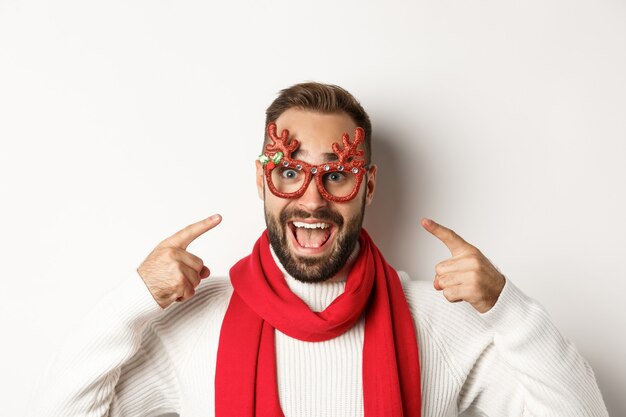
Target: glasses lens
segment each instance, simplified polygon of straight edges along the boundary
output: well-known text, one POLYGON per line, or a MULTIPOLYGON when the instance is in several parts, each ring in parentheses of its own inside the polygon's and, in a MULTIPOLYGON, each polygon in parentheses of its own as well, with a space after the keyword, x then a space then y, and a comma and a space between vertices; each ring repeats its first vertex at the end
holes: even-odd
POLYGON ((271 171, 271 180, 275 188, 280 192, 288 194, 298 191, 302 186, 306 178, 305 174, 300 170, 296 170, 295 168, 278 166, 271 171))
POLYGON ((356 187, 357 181, 356 175, 349 171, 331 171, 323 174, 322 181, 325 190, 330 194, 336 197, 347 197, 354 189, 356 187))

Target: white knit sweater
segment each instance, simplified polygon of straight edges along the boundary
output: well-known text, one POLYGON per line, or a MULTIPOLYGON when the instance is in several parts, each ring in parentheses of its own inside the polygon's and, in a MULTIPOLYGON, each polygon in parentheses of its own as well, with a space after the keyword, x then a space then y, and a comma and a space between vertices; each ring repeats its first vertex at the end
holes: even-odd
MULTIPOLYGON (((177 413, 184 417, 214 416, 214 380, 220 327, 233 290, 228 278, 208 278, 198 287, 195 296, 185 303, 176 303, 164 310, 158 306, 139 277, 134 275, 105 297, 67 341, 55 360, 46 382, 34 399, 30 415, 34 417, 104 416, 149 417, 177 413)), ((485 416, 564 416, 608 416, 592 370, 572 345, 561 336, 542 307, 527 297, 508 280, 495 306, 486 314, 479 314, 467 303, 450 303, 427 282, 411 281, 405 273, 399 272, 416 327, 421 368, 422 416, 433 417, 456 416, 465 411, 485 416)), ((362 350, 365 324, 362 320, 344 335, 325 342, 303 342, 275 331, 279 399, 286 417, 362 416, 362 350)), ((289 287, 315 311, 321 311, 344 291, 345 281, 306 285, 285 274, 289 287)))

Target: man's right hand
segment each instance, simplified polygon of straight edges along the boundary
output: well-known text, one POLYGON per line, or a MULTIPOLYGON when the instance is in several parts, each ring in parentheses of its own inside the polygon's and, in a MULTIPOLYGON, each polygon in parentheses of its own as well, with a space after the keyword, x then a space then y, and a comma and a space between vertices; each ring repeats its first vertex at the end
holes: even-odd
POLYGON ((201 280, 208 277, 210 273, 209 269, 203 263, 202 259, 186 251, 188 245, 199 236, 210 230, 221 222, 221 216, 216 214, 186 227, 159 243, 138 268, 137 271, 158 304, 164 309, 176 301, 184 301, 192 297, 201 280))

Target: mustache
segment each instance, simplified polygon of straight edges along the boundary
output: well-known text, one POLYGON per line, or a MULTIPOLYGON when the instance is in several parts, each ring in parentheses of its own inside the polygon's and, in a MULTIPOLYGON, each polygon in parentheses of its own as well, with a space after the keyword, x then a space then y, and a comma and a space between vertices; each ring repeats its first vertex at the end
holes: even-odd
POLYGON ((281 224, 285 224, 288 220, 294 218, 298 218, 305 219, 313 217, 318 220, 336 224, 340 227, 343 226, 344 221, 342 216, 338 213, 331 210, 327 208, 322 208, 312 213, 296 208, 286 209, 280 213, 280 220, 281 224))

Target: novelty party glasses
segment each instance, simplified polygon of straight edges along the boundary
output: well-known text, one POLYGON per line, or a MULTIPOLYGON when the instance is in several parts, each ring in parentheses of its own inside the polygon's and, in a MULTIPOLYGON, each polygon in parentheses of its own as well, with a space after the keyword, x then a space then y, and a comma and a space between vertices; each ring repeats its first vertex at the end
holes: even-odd
POLYGON ((368 167, 363 156, 365 152, 356 149, 364 141, 364 130, 360 127, 356 127, 353 143, 346 132, 342 136, 343 147, 341 150, 338 143, 332 143, 332 149, 338 159, 318 165, 312 165, 305 162, 291 158, 292 153, 299 147, 299 143, 295 138, 288 142, 289 134, 287 129, 283 130, 280 137, 276 134, 276 123, 269 123, 266 131, 272 143, 266 145, 264 154, 259 156, 259 160, 263 163, 265 175, 268 186, 272 193, 281 198, 297 198, 303 195, 313 178, 320 193, 325 199, 336 202, 345 202, 355 198, 368 167))

